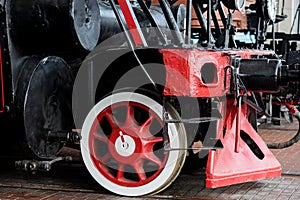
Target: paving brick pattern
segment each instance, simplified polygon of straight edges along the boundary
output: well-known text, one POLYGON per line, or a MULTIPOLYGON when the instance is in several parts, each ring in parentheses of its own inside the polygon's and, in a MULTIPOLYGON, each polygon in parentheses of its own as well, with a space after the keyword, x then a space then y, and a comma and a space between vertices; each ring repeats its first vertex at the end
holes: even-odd
MULTIPOLYGON (((300 149, 300 142, 298 142, 290 147, 283 149, 277 150, 273 149, 272 151, 276 158, 278 159, 282 166, 283 172, 285 174, 291 174, 300 175, 300 161, 299 157, 300 149)), ((268 124, 261 126, 259 132, 263 139, 268 142, 271 142, 286 141, 293 137, 296 133, 298 128, 298 123, 296 122, 289 124, 284 121, 283 120, 280 126, 276 126, 268 124)))
POLYGON ((64 191, 26 188, 4 187, 5 186, 0 187, 0 199, 47 199, 51 200, 64 199, 76 200, 83 199, 87 200, 90 199, 125 199, 123 200, 132 199, 185 199, 204 200, 212 199, 225 200, 229 199, 238 200, 299 200, 300 198, 300 177, 283 177, 235 185, 214 189, 210 189, 204 188, 203 176, 198 177, 187 175, 181 175, 170 188, 157 195, 145 197, 133 198, 121 197, 116 195, 100 192, 96 190, 85 192, 64 191))
MULTIPOLYGON (((285 149, 272 151, 282 165, 283 169, 283 177, 240 184, 214 189, 208 189, 204 187, 205 181, 205 174, 201 170, 198 175, 191 175, 181 174, 173 184, 166 190, 156 195, 152 196, 133 198, 121 197, 110 193, 97 184, 88 174, 83 166, 63 166, 60 168, 54 169, 49 173, 39 173, 35 175, 27 174, 23 172, 9 171, 0 171, 0 199, 50 199, 48 200, 69 199, 75 200, 84 199, 114 199, 118 200, 137 199, 176 199, 207 200, 212 199, 225 200, 229 199, 246 200, 300 200, 300 161, 299 157, 300 147, 300 143, 285 149)), ((286 140, 294 135, 297 129, 298 123, 286 124, 280 126, 264 125, 260 127, 259 133, 266 141, 273 142, 286 140)))

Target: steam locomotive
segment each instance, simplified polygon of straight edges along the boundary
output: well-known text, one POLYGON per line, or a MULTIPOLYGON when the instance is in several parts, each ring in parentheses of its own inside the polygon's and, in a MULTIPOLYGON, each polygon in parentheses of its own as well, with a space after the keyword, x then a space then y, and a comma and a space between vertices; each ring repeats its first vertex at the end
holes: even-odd
MULTIPOLYGON (((166 0, 151 1, 105 0, 8 0, 1 1, 0 14, 1 27, 0 48, 0 97, 1 158, 18 160, 15 165, 28 171, 50 170, 52 163, 70 158, 57 156, 64 146, 80 149, 86 167, 97 182, 107 189, 115 193, 128 196, 136 196, 157 193, 169 186, 181 171, 186 159, 196 154, 206 165, 206 186, 212 188, 248 181, 280 176, 282 167, 257 133, 257 115, 268 115, 264 109, 263 94, 273 94, 278 104, 285 105, 296 118, 300 119, 300 114, 295 105, 299 97, 299 71, 297 64, 289 65, 272 50, 264 49, 266 27, 276 22, 276 7, 273 1, 259 0, 249 7, 255 14, 256 42, 249 48, 238 46, 234 39, 235 27, 232 23, 233 12, 244 8, 245 0, 206 0, 202 1, 188 0, 182 4, 166 0)), ((283 148, 291 145, 299 140, 299 132, 288 142, 267 145, 272 148, 283 148)))

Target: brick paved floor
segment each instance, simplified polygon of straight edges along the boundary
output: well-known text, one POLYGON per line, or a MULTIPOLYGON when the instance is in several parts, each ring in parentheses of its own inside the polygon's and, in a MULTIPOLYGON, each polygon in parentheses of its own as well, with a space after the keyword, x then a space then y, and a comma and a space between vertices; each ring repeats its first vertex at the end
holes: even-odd
POLYGON ((179 194, 176 191, 180 190, 179 196, 189 199, 191 198, 198 199, 237 199, 261 200, 266 199, 274 200, 277 199, 291 199, 300 200, 300 178, 290 177, 284 177, 276 178, 241 184, 214 189, 204 188, 204 182, 199 181, 196 177, 186 176, 179 176, 179 180, 174 183, 170 188, 160 194, 162 195, 179 194), (186 185, 187 181, 189 184, 188 189, 186 185), (185 188, 184 190, 181 188, 185 188))
MULTIPOLYGON (((278 126, 271 125, 269 124, 265 124, 261 126, 259 132, 263 139, 267 142, 271 142, 286 141, 294 136, 297 131, 298 127, 298 123, 296 122, 289 124, 284 121, 282 121, 282 125, 278 126)), ((273 149, 272 151, 276 158, 278 159, 282 166, 283 172, 285 174, 287 173, 300 175, 300 161, 299 157, 300 149, 300 141, 292 146, 284 149, 277 149, 279 150, 273 149)))
POLYGON ((92 190, 83 192, 75 191, 61 191, 57 188, 51 190, 27 188, 21 187, 17 188, 0 186, 0 199, 75 199, 125 199, 123 200, 132 199, 186 199, 203 200, 214 199, 225 200, 229 199, 246 200, 300 200, 300 178, 296 177, 282 177, 235 185, 214 189, 210 189, 204 188, 203 176, 198 177, 187 175, 181 175, 168 189, 158 194, 153 196, 134 198, 128 198, 115 195, 97 190, 92 190))
MULTIPOLYGON (((300 200, 300 161, 299 157, 300 147, 300 142, 286 149, 278 150, 272 150, 283 167, 283 177, 240 184, 214 189, 208 189, 204 187, 205 176, 203 171, 196 176, 181 174, 175 182, 167 189, 157 195, 137 198, 127 198, 114 195, 104 189, 95 182, 89 175, 84 166, 78 164, 70 166, 65 164, 57 167, 48 173, 38 173, 33 175, 22 172, 10 171, 0 171, 0 199, 88 199, 120 199, 124 200, 131 199, 188 199, 201 200, 216 199, 225 200, 229 199, 248 200, 300 200)), ((293 136, 296 131, 298 124, 284 124, 280 126, 264 125, 260 127, 259 134, 267 141, 274 141, 285 140, 293 136)))

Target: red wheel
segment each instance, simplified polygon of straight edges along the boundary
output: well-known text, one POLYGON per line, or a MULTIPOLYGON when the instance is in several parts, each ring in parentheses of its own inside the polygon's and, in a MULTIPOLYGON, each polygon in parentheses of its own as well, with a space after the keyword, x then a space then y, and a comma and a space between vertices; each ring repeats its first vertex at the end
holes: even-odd
MULTIPOLYGON (((177 176, 184 162, 185 156, 185 151, 180 152, 178 151, 165 152, 163 146, 164 138, 163 140, 162 106, 152 99, 144 95, 137 93, 122 92, 108 96, 95 105, 88 115, 84 123, 82 130, 82 137, 81 148, 84 161, 89 171, 92 175, 102 186, 115 193, 128 196, 135 196, 148 194, 157 192, 168 186, 177 176)), ((182 148, 186 147, 186 136, 183 126, 171 124, 167 136, 172 148, 182 148)), ((179 117, 176 112, 171 106, 168 110, 171 118, 179 117)))

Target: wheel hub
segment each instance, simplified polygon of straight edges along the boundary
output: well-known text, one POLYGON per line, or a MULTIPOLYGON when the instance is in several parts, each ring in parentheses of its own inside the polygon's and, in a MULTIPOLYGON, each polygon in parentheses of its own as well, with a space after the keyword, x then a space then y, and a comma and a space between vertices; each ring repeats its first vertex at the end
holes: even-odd
POLYGON ((119 137, 116 139, 115 144, 115 149, 117 153, 121 156, 126 157, 130 156, 135 152, 136 146, 134 139, 128 135, 124 135, 122 131, 119 131, 119 137))
POLYGON ((136 134, 134 129, 122 128, 118 128, 117 130, 113 131, 112 135, 108 138, 109 142, 108 147, 108 149, 113 159, 114 159, 118 162, 128 165, 129 165, 136 162, 140 157, 143 150, 141 141, 139 137, 136 134))

